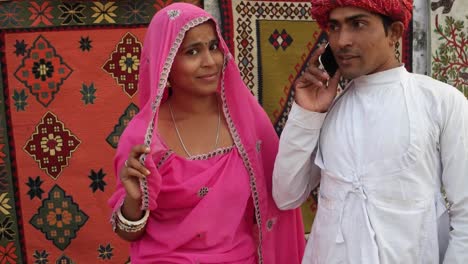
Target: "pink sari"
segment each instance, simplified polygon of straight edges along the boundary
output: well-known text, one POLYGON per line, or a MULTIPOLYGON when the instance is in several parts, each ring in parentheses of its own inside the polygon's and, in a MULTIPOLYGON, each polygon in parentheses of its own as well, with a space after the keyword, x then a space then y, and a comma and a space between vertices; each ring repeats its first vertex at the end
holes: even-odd
MULTIPOLYGON (((141 110, 132 120, 121 137, 114 163, 114 168, 117 175, 127 158, 132 146, 143 143, 151 146, 151 153, 141 159, 152 173, 141 184, 143 197, 142 210, 147 208, 151 211, 145 233, 141 239, 131 243, 131 263, 264 263, 269 264, 300 263, 305 245, 302 218, 299 210, 279 211, 272 198, 272 172, 278 146, 278 138, 266 114, 242 81, 238 68, 217 28, 220 45, 225 57, 225 64, 222 79, 218 88, 221 95, 224 115, 229 125, 230 132, 235 144, 234 148, 205 156, 200 160, 190 161, 171 152, 157 134, 158 107, 167 98, 166 84, 171 65, 186 32, 191 28, 210 20, 216 21, 204 10, 189 4, 175 3, 159 11, 152 20, 147 32, 141 57, 139 89, 141 110)), ((119 181, 116 191, 108 202, 114 210, 112 221, 125 196, 125 191, 119 181)))

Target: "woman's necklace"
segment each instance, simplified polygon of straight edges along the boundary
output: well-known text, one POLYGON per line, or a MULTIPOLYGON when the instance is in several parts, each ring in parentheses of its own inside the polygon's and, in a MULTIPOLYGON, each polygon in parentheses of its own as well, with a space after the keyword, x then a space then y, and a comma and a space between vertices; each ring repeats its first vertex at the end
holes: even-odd
MULTIPOLYGON (((185 152, 188 157, 190 157, 192 156, 185 145, 183 141, 175 121, 175 119, 172 107, 170 101, 168 101, 168 104, 172 120, 177 135, 180 143, 185 152)), ((220 109, 218 101, 217 100, 218 114, 218 120, 217 124, 216 137, 214 147, 214 149, 216 149, 218 145, 219 139, 220 130, 221 116, 220 109)))

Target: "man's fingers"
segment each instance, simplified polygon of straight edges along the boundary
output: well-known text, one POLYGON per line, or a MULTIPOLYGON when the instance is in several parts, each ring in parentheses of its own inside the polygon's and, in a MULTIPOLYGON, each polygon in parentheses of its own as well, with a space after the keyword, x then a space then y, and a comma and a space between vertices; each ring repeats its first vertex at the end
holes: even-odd
POLYGON ((309 63, 309 66, 315 65, 313 66, 319 66, 319 59, 320 55, 324 53, 326 45, 320 45, 313 53, 308 63, 309 63))
POLYGON ((321 46, 314 52, 311 58, 307 64, 307 66, 304 71, 298 79, 297 82, 296 88, 308 87, 312 85, 314 86, 323 87, 330 77, 326 72, 319 68, 318 57, 324 52, 324 48, 321 46))
POLYGON ((333 77, 329 80, 329 83, 334 85, 337 86, 338 86, 339 80, 340 82, 341 73, 339 69, 335 72, 335 73, 333 77))
POLYGON ((328 85, 328 87, 331 93, 335 93, 336 95, 337 87, 338 87, 341 75, 341 72, 338 70, 337 70, 333 77, 329 80, 328 85))
MULTIPOLYGON (((304 75, 307 73, 313 76, 314 76, 314 78, 320 81, 324 82, 328 81, 330 77, 327 72, 323 70, 318 68, 318 67, 311 66, 307 68, 303 75, 304 75)), ((306 77, 307 79, 307 76, 306 77)))
POLYGON ((299 80, 299 82, 303 85, 299 85, 301 86, 296 88, 305 88, 318 87, 320 88, 325 86, 325 82, 328 81, 326 77, 322 75, 322 71, 316 68, 313 70, 304 72, 304 73, 299 80))

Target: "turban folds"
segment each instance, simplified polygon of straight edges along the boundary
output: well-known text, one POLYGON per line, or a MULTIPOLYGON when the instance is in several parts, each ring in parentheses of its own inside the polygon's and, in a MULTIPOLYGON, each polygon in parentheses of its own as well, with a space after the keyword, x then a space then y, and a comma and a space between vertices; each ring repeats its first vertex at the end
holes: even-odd
POLYGON ((389 17, 394 21, 399 21, 403 23, 406 30, 412 15, 413 0, 311 0, 312 6, 311 11, 312 17, 316 19, 319 24, 322 28, 326 28, 331 10, 340 7, 354 7, 364 9, 370 12, 381 14, 389 17))

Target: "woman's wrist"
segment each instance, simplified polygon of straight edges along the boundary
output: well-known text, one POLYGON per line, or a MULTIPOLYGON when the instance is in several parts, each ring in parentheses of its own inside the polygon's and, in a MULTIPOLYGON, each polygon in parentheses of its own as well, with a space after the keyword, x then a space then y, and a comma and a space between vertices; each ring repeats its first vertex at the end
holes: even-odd
POLYGON ((141 231, 145 228, 150 214, 149 210, 141 211, 141 201, 137 201, 133 199, 131 199, 127 196, 124 200, 123 204, 117 209, 116 216, 115 227, 125 232, 130 233, 136 233, 141 231))
POLYGON ((141 210, 141 199, 136 200, 131 198, 128 196, 126 196, 122 205, 120 209, 122 216, 131 221, 136 221, 141 219, 144 215, 144 211, 141 210))
POLYGON ((136 221, 133 221, 126 218, 122 215, 121 209, 120 208, 117 212, 117 222, 116 224, 119 229, 123 231, 131 233, 135 233, 140 231, 145 228, 147 222, 149 217, 149 210, 145 210, 145 211, 142 218, 136 221))

